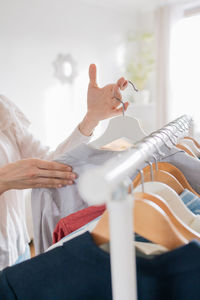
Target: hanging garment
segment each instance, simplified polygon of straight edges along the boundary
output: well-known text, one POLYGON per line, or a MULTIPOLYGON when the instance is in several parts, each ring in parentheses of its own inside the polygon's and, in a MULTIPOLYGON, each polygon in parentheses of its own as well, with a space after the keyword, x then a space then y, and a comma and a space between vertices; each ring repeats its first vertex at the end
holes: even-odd
POLYGON ((61 219, 56 226, 53 233, 53 244, 57 242, 63 238, 64 237, 75 231, 101 215, 102 215, 106 208, 105 205, 101 205, 103 206, 91 206, 84 209, 78 211, 68 216, 61 219))
POLYGON ((99 216, 88 223, 79 228, 75 231, 62 238, 61 240, 56 243, 52 245, 47 249, 44 251, 47 252, 55 248, 62 246, 64 243, 69 241, 80 235, 81 235, 87 231, 92 232, 92 231, 98 223, 101 218, 101 216, 99 216))
MULTIPOLYGON (((133 236, 133 242, 136 248, 142 252, 148 255, 153 254, 159 254, 167 251, 169 250, 160 245, 152 243, 152 242, 144 238, 138 234, 134 233, 133 236)), ((101 218, 101 216, 99 216, 88 223, 79 228, 75 231, 71 232, 71 233, 64 237, 56 243, 49 247, 46 251, 49 251, 57 247, 59 247, 63 245, 63 244, 88 231, 92 232, 95 227, 98 223, 101 218)))
POLYGON ((199 195, 200 193, 200 179, 199 181, 200 175, 200 160, 198 160, 193 157, 192 157, 185 152, 175 147, 171 149, 167 149, 165 145, 160 149, 164 152, 165 156, 163 158, 161 155, 157 154, 156 156, 159 162, 160 161, 167 162, 172 164, 176 167, 183 173, 187 180, 193 188, 199 195))
MULTIPOLYGON (((0 277, 0 294, 4 300, 21 300, 28 299, 53 300, 57 299, 70 300, 112 300, 111 286, 110 255, 95 244, 89 232, 87 232, 59 247, 16 266, 4 269, 0 277)), ((177 249, 151 258, 147 257, 143 254, 137 256, 136 260, 138 300, 199 300, 200 290, 200 242, 193 241, 188 244, 177 249)))
MULTIPOLYGON (((17 108, 15 104, 3 96, 0 96, 0 167, 18 160, 32 157, 49 160, 55 159, 58 156, 83 142, 88 142, 90 138, 83 136, 77 128, 69 138, 64 141, 54 152, 50 152, 48 147, 42 146, 40 142, 34 138, 28 129, 30 123, 21 111, 17 108)), ((0 269, 6 268, 6 266, 14 264, 17 260, 25 251, 25 249, 29 241, 25 220, 25 204, 22 190, 9 190, 0 195, 0 269)))
MULTIPOLYGON (((43 252, 52 245, 52 236, 56 225, 60 219, 67 216, 72 213, 84 208, 88 206, 86 202, 81 197, 78 191, 77 184, 70 186, 66 186, 59 189, 34 189, 32 192, 32 203, 33 223, 36 254, 42 253, 43 252)), ((61 157, 56 161, 71 165, 76 173, 80 176, 85 171, 95 167, 104 163, 108 160, 116 156, 120 156, 120 152, 94 149, 89 146, 84 144, 79 146, 61 157)), ((192 186, 195 190, 200 192, 200 183, 197 174, 199 175, 200 171, 200 161, 193 160, 193 158, 188 155, 183 151, 174 147, 170 149, 163 145, 162 150, 164 154, 164 158, 158 154, 156 155, 158 161, 165 161, 173 164, 181 170, 192 186)), ((148 164, 143 162, 138 169, 143 168, 148 164)), ((132 179, 137 175, 133 174, 132 179)), ((150 161, 154 162, 153 157, 150 161)), ((78 182, 78 178, 77 180, 74 182, 78 182)))
MULTIPOLYGON (((84 209, 78 211, 68 216, 61 219, 57 224, 54 230, 53 235, 53 244, 56 243, 63 238, 73 232, 80 228, 99 216, 104 212, 106 208, 105 205, 101 205, 103 206, 91 206, 84 209)), ((200 198, 185 188, 183 192, 179 195, 180 197, 183 201, 186 206, 190 209, 192 213, 196 214, 200 214, 200 198)), ((144 239, 138 235, 136 235, 136 240, 139 241, 144 241, 144 239)))
POLYGON ((193 193, 187 189, 183 189, 185 190, 180 194, 180 196, 185 204, 194 214, 199 215, 200 213, 200 198, 193 193))
MULTIPOLYGON (((60 219, 88 206, 88 205, 82 198, 79 193, 77 184, 79 179, 77 177, 75 184, 57 189, 53 189, 41 188, 32 190, 32 211, 33 219, 34 239, 36 254, 42 253, 49 247, 52 245, 52 238, 55 227, 60 219)), ((73 167, 73 171, 79 175, 79 176, 87 170, 94 168, 96 166, 101 165, 113 157, 120 156, 120 152, 94 149, 87 145, 83 144, 60 157, 60 158, 55 161, 62 163, 71 165, 73 167)))

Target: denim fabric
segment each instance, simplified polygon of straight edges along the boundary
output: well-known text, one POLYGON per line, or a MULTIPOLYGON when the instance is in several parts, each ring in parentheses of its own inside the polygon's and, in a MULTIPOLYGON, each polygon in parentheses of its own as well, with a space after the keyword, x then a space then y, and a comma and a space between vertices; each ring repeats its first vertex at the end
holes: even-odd
POLYGON ((180 195, 181 198, 185 204, 194 214, 199 215, 200 213, 200 198, 193 193, 187 189, 185 189, 180 195))

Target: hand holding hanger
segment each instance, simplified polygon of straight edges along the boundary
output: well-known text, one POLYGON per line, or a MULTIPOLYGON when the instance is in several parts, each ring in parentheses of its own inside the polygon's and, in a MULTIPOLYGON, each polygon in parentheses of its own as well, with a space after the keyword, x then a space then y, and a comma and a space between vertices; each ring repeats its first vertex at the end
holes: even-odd
MULTIPOLYGON (((80 122, 79 128, 82 133, 86 135, 91 135, 93 128, 97 126, 99 121, 116 116, 121 115, 123 111, 122 107, 119 108, 120 102, 116 100, 114 96, 121 99, 121 95, 120 90, 125 89, 128 83, 122 76, 115 84, 111 84, 107 85, 102 88, 99 87, 97 83, 97 77, 96 72, 97 74, 96 65, 92 63, 89 68, 89 76, 90 80, 88 88, 87 101, 87 113, 85 117, 81 123, 80 122)), ((127 101, 124 105, 124 109, 126 110, 129 104, 127 101)))
MULTIPOLYGON (((94 141, 90 143, 91 146, 95 148, 99 148, 103 147, 108 144, 119 139, 124 138, 128 139, 132 144, 144 138, 146 135, 139 122, 136 118, 128 116, 125 116, 124 112, 125 112, 128 106, 128 102, 124 101, 121 100, 123 100, 119 95, 119 94, 115 92, 114 97, 118 103, 118 104, 122 104, 121 110, 121 114, 123 111, 123 115, 121 115, 117 117, 111 119, 106 130, 103 134, 103 135, 94 141)), ((128 83, 134 93, 138 91, 137 89, 131 81, 126 82, 128 83)), ((126 86, 127 88, 127 83, 126 86)))

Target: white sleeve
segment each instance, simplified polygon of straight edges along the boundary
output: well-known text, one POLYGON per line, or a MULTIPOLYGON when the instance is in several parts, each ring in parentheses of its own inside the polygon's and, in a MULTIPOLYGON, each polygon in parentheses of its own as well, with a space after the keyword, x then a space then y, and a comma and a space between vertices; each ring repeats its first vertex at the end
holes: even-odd
POLYGON ((10 130, 12 139, 17 145, 21 155, 21 158, 37 158, 49 160, 52 160, 64 153, 71 150, 77 146, 82 143, 88 143, 91 137, 92 136, 88 137, 81 134, 77 126, 71 135, 58 146, 55 151, 49 151, 49 147, 42 146, 42 143, 33 136, 28 129, 30 122, 18 107, 11 101, 6 97, 0 94, 0 130, 10 130))
POLYGON ((62 154, 66 152, 71 150, 82 143, 88 143, 91 138, 91 136, 87 137, 87 136, 82 135, 78 128, 77 126, 72 133, 72 134, 59 145, 58 146, 55 150, 56 151, 49 151, 49 147, 47 147, 43 146, 41 142, 39 140, 35 139, 33 135, 26 129, 22 130, 20 136, 18 132, 17 136, 18 146, 20 150, 22 159, 23 158, 37 158, 49 160, 53 160, 60 156, 62 154))

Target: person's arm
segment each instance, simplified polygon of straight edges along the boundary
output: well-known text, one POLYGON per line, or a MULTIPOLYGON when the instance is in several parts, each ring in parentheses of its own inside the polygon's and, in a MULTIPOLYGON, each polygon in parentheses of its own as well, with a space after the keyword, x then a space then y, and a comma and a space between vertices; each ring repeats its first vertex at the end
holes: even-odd
MULTIPOLYGON (((120 89, 124 89, 127 85, 127 81, 123 78, 119 79, 116 84, 111 84, 101 88, 99 88, 96 82, 96 65, 90 65, 89 72, 90 81, 88 86, 87 107, 87 112, 81 123, 79 124, 70 137, 69 137, 61 144, 57 148, 54 152, 49 152, 48 147, 45 147, 30 134, 26 126, 18 126, 18 128, 12 128, 20 151, 22 160, 8 164, 0 168, 0 194, 11 189, 20 189, 45 187, 54 188, 72 184, 77 175, 73 173, 71 167, 54 162, 45 161, 44 159, 49 160, 53 159, 65 152, 70 150, 74 147, 83 142, 88 142, 94 129, 101 120, 118 115, 122 113, 122 108, 118 108, 120 103, 114 98, 116 97, 121 99, 120 89)), ((128 106, 128 103, 125 103, 125 110, 128 106)), ((23 115, 20 111, 19 114, 23 115)))
POLYGON ((0 195, 5 192, 11 189, 17 189, 40 188, 58 188, 67 185, 72 185, 73 181, 76 177, 76 173, 72 173, 72 169, 70 166, 62 164, 56 162, 52 162, 36 159, 28 159, 20 160, 16 162, 8 164, 0 168, 0 195))
MULTIPOLYGON (((94 129, 98 124, 102 120, 115 116, 122 114, 122 108, 118 108, 121 103, 114 98, 116 97, 121 99, 120 89, 122 90, 126 88, 128 82, 123 78, 119 79, 116 84, 111 84, 107 85, 102 88, 98 87, 96 80, 96 66, 92 63, 89 68, 89 76, 90 80, 88 88, 87 103, 87 112, 83 119, 71 135, 58 146, 55 151, 49 152, 48 147, 45 147, 37 140, 26 130, 24 134, 19 138, 19 146, 21 150, 22 158, 35 157, 42 159, 51 160, 56 158, 65 152, 69 151, 77 146, 82 143, 88 143, 90 139, 94 129)), ((125 110, 129 106, 127 101, 125 104, 125 110)))

